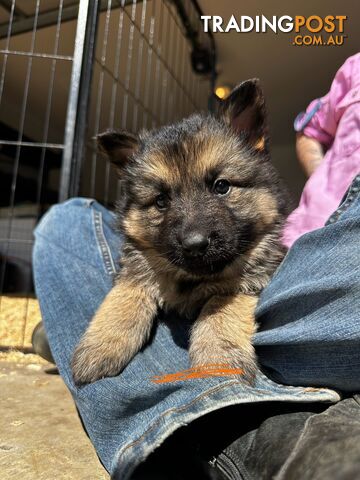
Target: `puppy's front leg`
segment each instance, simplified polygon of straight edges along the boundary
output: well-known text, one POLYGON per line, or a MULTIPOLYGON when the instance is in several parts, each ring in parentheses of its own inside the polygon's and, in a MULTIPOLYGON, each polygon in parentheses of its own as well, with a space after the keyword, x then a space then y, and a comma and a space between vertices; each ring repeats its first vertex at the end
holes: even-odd
POLYGON ((75 351, 72 360, 72 368, 74 380, 77 385, 93 382, 103 377, 116 375, 121 371, 145 343, 149 336, 153 320, 157 310, 156 300, 152 298, 144 287, 135 283, 129 279, 120 277, 117 283, 108 294, 96 313, 75 351))
POLYGON ((251 342, 255 329, 254 313, 258 298, 243 294, 235 294, 237 295, 224 297, 214 295, 204 306, 192 329, 190 341, 190 358, 193 366, 203 366, 211 364, 225 364, 231 367, 242 368, 243 376, 247 381, 251 381, 255 375, 257 367, 255 352, 251 342))

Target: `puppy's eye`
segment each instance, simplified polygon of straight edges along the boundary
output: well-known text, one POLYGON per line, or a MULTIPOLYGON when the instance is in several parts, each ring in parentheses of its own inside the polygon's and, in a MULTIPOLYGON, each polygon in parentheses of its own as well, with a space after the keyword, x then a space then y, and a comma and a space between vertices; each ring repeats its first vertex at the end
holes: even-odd
POLYGON ((225 195, 230 192, 231 186, 231 185, 229 181, 225 179, 220 179, 216 181, 215 182, 213 188, 214 193, 218 194, 219 195, 225 195))
POLYGON ((159 210, 163 210, 167 207, 168 203, 166 195, 162 194, 160 194, 156 197, 155 202, 156 206, 159 210))

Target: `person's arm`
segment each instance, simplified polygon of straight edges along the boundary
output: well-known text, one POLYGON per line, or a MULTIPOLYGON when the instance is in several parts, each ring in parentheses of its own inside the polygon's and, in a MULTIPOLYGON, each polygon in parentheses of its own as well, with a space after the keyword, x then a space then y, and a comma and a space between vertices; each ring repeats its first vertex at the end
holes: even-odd
POLYGON ((312 174, 321 162, 324 156, 324 149, 321 143, 317 140, 313 138, 308 137, 301 132, 296 134, 296 152, 298 160, 308 178, 312 174))
POLYGON ((342 115, 344 108, 342 101, 352 88, 352 80, 360 65, 360 55, 355 55, 347 60, 337 72, 327 95, 319 99, 312 101, 305 112, 300 113, 295 120, 294 126, 297 133, 296 142, 296 151, 298 159, 307 176, 309 176, 314 172, 321 162, 326 151, 331 147, 335 137, 338 123, 342 115))

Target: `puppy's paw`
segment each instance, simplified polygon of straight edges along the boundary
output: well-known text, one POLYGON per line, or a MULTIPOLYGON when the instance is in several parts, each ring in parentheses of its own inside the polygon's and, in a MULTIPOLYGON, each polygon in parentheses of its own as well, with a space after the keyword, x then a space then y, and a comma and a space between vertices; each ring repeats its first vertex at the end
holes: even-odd
MULTIPOLYGON (((231 345, 227 342, 218 339, 206 345, 193 342, 190 347, 190 352, 191 365, 194 367, 217 365, 222 367, 225 369, 235 369, 239 372, 233 374, 239 378, 248 383, 252 384, 254 381, 259 368, 257 364, 256 356, 253 348, 251 344, 242 347, 234 345, 231 345)), ((231 375, 231 371, 227 374, 231 375)))
POLYGON ((118 374, 125 367, 129 360, 124 350, 119 345, 107 344, 103 342, 96 342, 90 341, 84 337, 76 348, 72 358, 71 364, 74 382, 78 386, 94 382, 102 378, 114 376, 118 374))

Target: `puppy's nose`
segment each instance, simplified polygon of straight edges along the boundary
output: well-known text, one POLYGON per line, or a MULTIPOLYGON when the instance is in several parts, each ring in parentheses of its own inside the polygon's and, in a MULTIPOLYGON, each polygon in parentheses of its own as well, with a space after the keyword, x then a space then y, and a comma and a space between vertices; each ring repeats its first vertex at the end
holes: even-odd
POLYGON ((182 242, 182 246, 185 254, 191 256, 199 256, 204 255, 208 246, 210 242, 208 237, 202 233, 196 232, 192 232, 183 237, 182 242))

